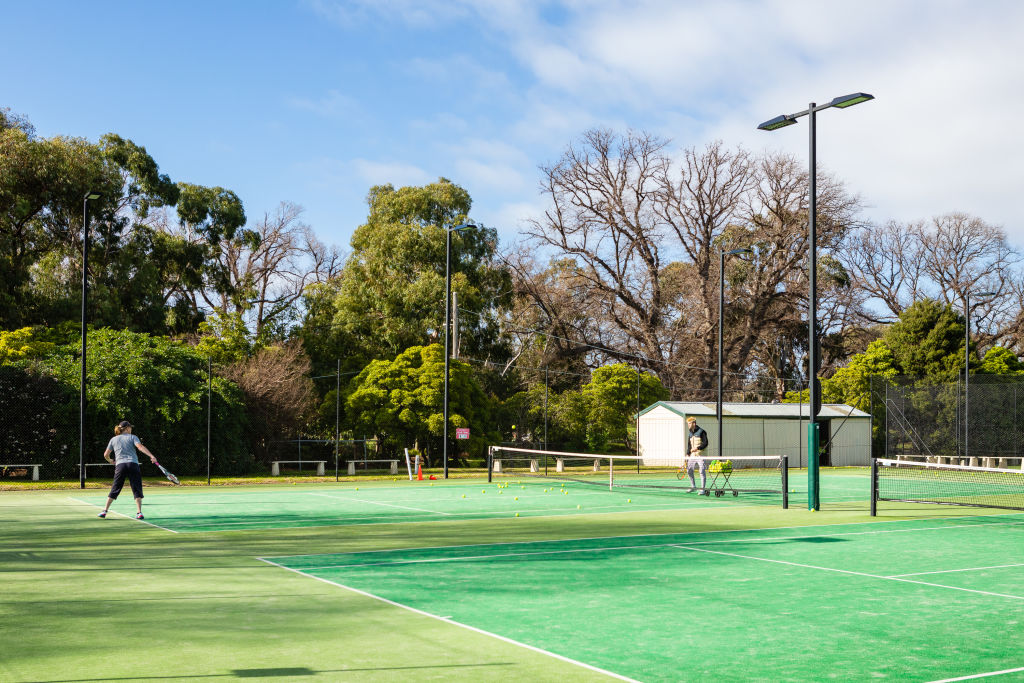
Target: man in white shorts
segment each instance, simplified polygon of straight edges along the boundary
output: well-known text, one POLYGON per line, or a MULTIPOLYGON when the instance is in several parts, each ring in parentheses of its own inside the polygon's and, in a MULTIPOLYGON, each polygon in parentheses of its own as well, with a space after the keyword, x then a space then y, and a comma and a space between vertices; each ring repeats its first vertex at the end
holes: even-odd
POLYGON ((708 446, 708 439, 706 431, 697 425, 696 418, 691 416, 686 419, 689 430, 688 444, 687 473, 691 482, 691 487, 688 492, 696 491, 696 484, 694 474, 694 468, 698 466, 700 474, 702 492, 706 487, 706 481, 707 461, 701 456, 701 452, 708 446))

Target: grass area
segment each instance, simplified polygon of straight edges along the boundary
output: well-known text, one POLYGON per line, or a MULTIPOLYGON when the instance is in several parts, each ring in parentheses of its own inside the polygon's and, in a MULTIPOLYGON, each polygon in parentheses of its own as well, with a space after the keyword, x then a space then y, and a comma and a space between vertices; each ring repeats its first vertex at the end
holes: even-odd
MULTIPOLYGON (((1024 634, 1018 597, 1022 577, 1019 561, 1024 517, 935 506, 885 504, 878 519, 867 516, 864 471, 836 471, 823 478, 823 510, 813 514, 794 501, 792 509, 680 494, 651 496, 650 508, 617 501, 644 498, 578 487, 567 493, 529 489, 557 513, 512 517, 508 492, 477 478, 437 483, 391 481, 243 486, 148 488, 144 508, 151 526, 123 516, 94 517, 105 491, 8 491, 0 495, 0 567, 5 583, 0 612, 4 632, 0 676, 3 681, 332 680, 608 680, 612 675, 641 680, 719 678, 814 680, 830 677, 929 680, 1022 666, 1016 644, 1024 634), (886 578, 895 573, 984 567, 989 569, 935 575, 922 584, 886 578), (620 507, 596 512, 583 503, 599 494, 620 507), (887 524, 913 533, 878 533, 870 546, 862 530, 887 531, 887 524), (430 518, 393 505, 429 509, 430 518), (305 525, 296 521, 319 517, 329 525, 305 525), (981 527, 1000 518, 1011 523, 981 527)), ((133 504, 124 496, 113 509, 129 513, 133 504)))

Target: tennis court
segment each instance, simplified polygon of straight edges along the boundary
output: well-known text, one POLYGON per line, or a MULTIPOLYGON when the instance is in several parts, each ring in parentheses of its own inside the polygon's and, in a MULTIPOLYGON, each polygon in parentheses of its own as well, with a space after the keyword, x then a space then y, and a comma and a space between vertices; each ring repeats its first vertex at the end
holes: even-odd
MULTIPOLYGON (((174 532, 200 532, 466 520, 518 517, 536 517, 743 506, 782 507, 779 495, 748 493, 715 497, 673 490, 623 488, 613 492, 599 486, 547 480, 511 478, 504 482, 470 481, 399 481, 293 487, 267 487, 244 490, 195 489, 149 489, 145 498, 146 522, 174 532)), ((867 494, 868 481, 863 470, 824 475, 821 485, 831 501, 862 502, 867 494)), ((806 473, 791 478, 790 506, 806 506, 806 473)), ((74 500, 99 508, 105 503, 105 494, 73 495, 74 500)), ((133 514, 135 505, 129 500, 119 500, 112 509, 133 514)))
POLYGON ((930 680, 1024 667, 1018 647, 1024 613, 1024 514, 991 517, 727 532, 676 534, 272 558, 265 561, 443 619, 478 629, 629 679, 803 680, 888 678, 930 680))
POLYGON ((1024 513, 880 501, 878 518, 868 516, 868 470, 824 470, 820 513, 806 510, 806 471, 793 471, 789 510, 771 495, 703 496, 681 490, 605 489, 577 482, 472 479, 217 487, 146 488, 145 521, 132 520, 133 502, 120 498, 105 521, 95 517, 106 491, 6 492, 0 496, 0 566, 5 588, 0 607, 4 633, 0 680, 57 682, 204 680, 330 681, 433 680, 758 680, 881 679, 935 681, 999 673, 997 680, 1024 679, 1024 551, 1024 513))

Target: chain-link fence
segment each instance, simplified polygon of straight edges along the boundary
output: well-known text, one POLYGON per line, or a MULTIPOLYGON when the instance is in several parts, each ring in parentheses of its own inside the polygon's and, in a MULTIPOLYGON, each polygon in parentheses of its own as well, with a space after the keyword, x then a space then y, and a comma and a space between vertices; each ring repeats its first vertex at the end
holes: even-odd
POLYGON ((1020 467, 1024 453, 1024 380, 994 375, 971 375, 965 383, 962 376, 956 382, 935 383, 913 378, 899 377, 892 379, 874 378, 871 383, 871 412, 874 417, 873 456, 878 457, 901 458, 999 468, 1020 467))
MULTIPOLYGON (((360 364, 339 359, 322 368, 321 373, 300 378, 311 387, 300 411, 275 384, 265 366, 245 371, 217 364, 166 342, 155 343, 148 357, 144 340, 133 337, 130 345, 98 332, 90 335, 85 410, 82 414, 79 392, 80 359, 69 355, 34 364, 0 366, 0 486, 16 486, 35 481, 61 486, 106 485, 114 468, 101 457, 117 423, 124 418, 133 422, 134 432, 165 466, 187 483, 202 484, 233 478, 289 476, 336 478, 367 472, 390 474, 404 467, 404 450, 420 455, 425 467, 441 467, 445 460, 444 440, 439 436, 437 374, 423 373, 423 386, 405 393, 418 393, 404 410, 395 410, 391 427, 369 417, 385 400, 359 405, 351 401, 360 364)), ((584 389, 594 376, 588 367, 506 365, 465 358, 453 360, 447 464, 453 468, 482 468, 489 444, 529 444, 553 450, 630 453, 636 450, 636 414, 659 397, 713 403, 717 397, 717 376, 712 370, 687 369, 668 395, 654 395, 656 382, 649 369, 628 365, 607 385, 611 394, 590 397, 584 389)), ((800 382, 753 377, 725 376, 724 402, 774 402, 804 388, 800 382)), ((159 477, 142 458, 144 475, 159 477)))

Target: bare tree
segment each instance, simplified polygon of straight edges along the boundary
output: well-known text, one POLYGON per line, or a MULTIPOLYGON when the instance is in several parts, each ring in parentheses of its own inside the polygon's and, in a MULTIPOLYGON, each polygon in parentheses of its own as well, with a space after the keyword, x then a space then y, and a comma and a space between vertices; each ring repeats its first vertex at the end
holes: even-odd
POLYGON ((269 327, 280 326, 298 317, 295 309, 308 285, 325 281, 340 274, 342 257, 335 248, 326 246, 317 239, 311 228, 300 220, 303 210, 300 206, 283 201, 273 214, 265 214, 254 230, 222 243, 218 259, 224 272, 239 295, 232 298, 210 292, 203 292, 204 300, 211 308, 224 314, 229 312, 250 313, 248 317, 258 337, 269 327))
POLYGON ((867 304, 861 308, 864 321, 876 323, 892 322, 913 302, 922 298, 934 298, 964 311, 968 293, 995 292, 995 297, 972 297, 971 304, 972 329, 976 329, 983 344, 1002 342, 1020 350, 1021 336, 1018 332, 1021 313, 1018 267, 1022 256, 1007 244, 1004 230, 975 217, 961 213, 950 213, 935 217, 927 222, 921 221, 904 224, 895 222, 861 230, 844 253, 843 260, 854 276, 856 286, 866 295, 867 304))
MULTIPOLYGON (((728 150, 720 143, 685 151, 677 165, 667 156, 665 141, 634 131, 620 137, 607 131, 589 131, 577 146, 571 146, 556 165, 544 168, 543 190, 552 206, 527 232, 534 246, 554 254, 571 286, 575 310, 584 312, 589 321, 573 328, 580 341, 605 350, 605 356, 638 363, 656 373, 676 396, 697 390, 707 397, 715 382, 719 265, 719 251, 751 246, 755 254, 747 260, 729 260, 726 274, 725 371, 733 384, 754 365, 781 367, 775 358, 757 358, 759 339, 793 329, 806 300, 807 174, 791 157, 772 155, 756 158, 742 150, 728 150)), ((825 176, 819 183, 819 233, 824 250, 838 247, 850 230, 860 203, 839 182, 825 176)), ((829 327, 847 327, 858 299, 837 285, 826 309, 829 327)), ((541 311, 551 307, 536 281, 521 281, 520 288, 541 311)), ((843 279, 841 265, 836 263, 837 283, 843 279)), ((796 339, 788 349, 800 347, 796 339)))
POLYGON ((300 435, 303 422, 310 414, 313 408, 315 393, 312 381, 309 377, 311 364, 297 340, 282 345, 262 348, 252 357, 227 367, 220 374, 238 385, 246 395, 246 405, 250 414, 251 432, 254 447, 264 452, 271 440, 300 435))

